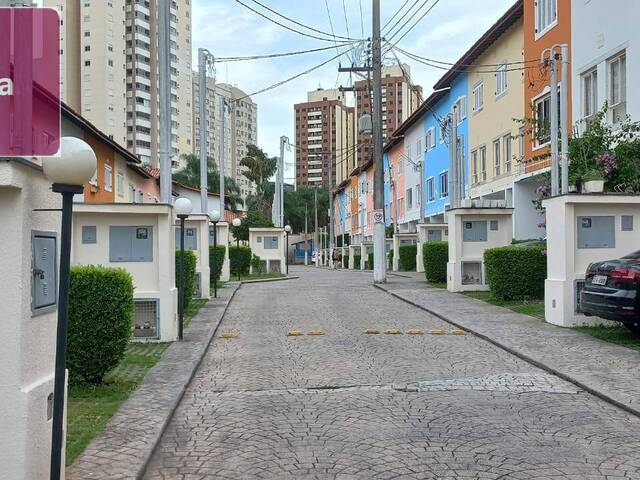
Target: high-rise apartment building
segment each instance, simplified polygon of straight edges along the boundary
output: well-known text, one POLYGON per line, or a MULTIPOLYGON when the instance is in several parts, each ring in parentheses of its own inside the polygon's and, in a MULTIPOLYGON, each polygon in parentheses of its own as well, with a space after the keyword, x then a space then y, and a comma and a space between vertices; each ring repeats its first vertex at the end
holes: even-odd
POLYGON ((344 94, 336 89, 319 89, 308 93, 306 102, 294 105, 295 114, 296 176, 296 186, 332 186, 341 183, 355 167, 355 121, 354 108, 347 106, 344 101, 344 94))
MULTIPOLYGON (((410 77, 410 67, 405 64, 401 67, 398 65, 382 67, 382 101, 383 143, 387 143, 393 133, 420 105, 422 101, 422 87, 413 84, 410 77)), ((367 80, 360 80, 354 83, 356 91, 356 119, 365 114, 372 114, 371 83, 367 80)), ((358 134, 357 165, 363 165, 371 159, 372 151, 371 134, 358 134)))
MULTIPOLYGON (((62 99, 103 131, 138 155, 143 162, 156 166, 158 162, 159 132, 158 35, 157 0, 44 0, 45 6, 55 7, 61 14, 62 61, 61 78, 62 99)), ((181 154, 192 152, 193 129, 191 82, 191 1, 171 2, 170 34, 171 78, 172 159, 177 166, 181 154)))
MULTIPOLYGON (((257 145, 257 106, 246 93, 234 86, 215 82, 213 78, 207 78, 206 106, 207 110, 207 155, 213 159, 216 165, 220 166, 220 142, 223 134, 224 138, 225 175, 234 179, 240 188, 242 198, 246 199, 248 195, 255 194, 255 185, 243 175, 245 168, 241 166, 240 161, 248 154, 248 145, 257 145), (225 106, 224 111, 224 133, 222 129, 222 109, 223 101, 225 106)), ((199 88, 197 74, 193 73, 193 112, 194 124, 192 140, 193 152, 199 156, 199 144, 200 138, 199 125, 199 88)))

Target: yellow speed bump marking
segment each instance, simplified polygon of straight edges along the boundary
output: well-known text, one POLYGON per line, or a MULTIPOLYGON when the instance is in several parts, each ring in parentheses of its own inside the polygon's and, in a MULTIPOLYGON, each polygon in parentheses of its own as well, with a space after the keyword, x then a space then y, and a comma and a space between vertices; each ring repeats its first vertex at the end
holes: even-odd
POLYGON ((326 334, 323 331, 319 330, 312 330, 306 335, 315 336, 321 336, 326 334))
POLYGON ((221 337, 221 338, 225 339, 229 339, 234 338, 237 336, 232 332, 222 332, 221 337))
POLYGON ((461 336, 466 334, 467 333, 463 330, 459 329, 453 329, 451 332, 452 335, 461 336))
POLYGON ((417 329, 408 329, 406 333, 410 335, 422 335, 423 333, 421 330, 417 329))
POLYGON ((378 334, 381 332, 377 329, 373 328, 370 328, 364 331, 365 334, 378 334))
POLYGON ((395 335, 402 334, 402 333, 399 329, 395 328, 392 328, 385 330, 385 334, 395 335))
POLYGON ((433 329, 429 331, 429 334, 434 335, 444 335, 445 333, 446 332, 442 329, 433 329))
POLYGON ((304 334, 300 331, 296 330, 291 330, 287 332, 287 336, 300 336, 304 334))

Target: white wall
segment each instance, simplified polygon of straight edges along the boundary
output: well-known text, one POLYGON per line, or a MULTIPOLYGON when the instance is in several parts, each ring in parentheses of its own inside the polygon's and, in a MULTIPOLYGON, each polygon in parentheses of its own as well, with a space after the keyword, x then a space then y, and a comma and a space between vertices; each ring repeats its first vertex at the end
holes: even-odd
POLYGON ((535 209, 533 202, 537 197, 535 190, 539 184, 530 179, 525 179, 514 183, 513 188, 513 207, 515 213, 513 219, 513 238, 520 240, 543 238, 546 236, 546 229, 538 227, 538 223, 545 218, 539 211, 535 209))
MULTIPOLYGON (((53 391, 53 382, 57 312, 55 308, 45 313, 32 316, 31 307, 32 267, 31 238, 33 230, 57 233, 57 254, 60 250, 59 237, 60 214, 50 212, 35 212, 35 208, 61 208, 61 196, 50 191, 50 184, 39 170, 13 161, 2 161, 0 166, 0 238, 5 248, 0 249, 0 263, 2 270, 0 277, 0 302, 2 306, 0 348, 0 459, 2 478, 21 480, 49 478, 51 422, 47 417, 47 398, 53 391)), ((56 268, 60 264, 56 258, 56 268)))
MULTIPOLYGON (((421 197, 424 197, 424 191, 419 194, 416 190, 416 186, 420 186, 419 189, 422 190, 421 179, 421 171, 418 166, 424 159, 425 138, 424 123, 420 121, 414 124, 405 134, 404 145, 405 155, 411 159, 415 166, 405 158, 400 159, 404 162, 404 184, 405 192, 403 192, 405 200, 405 214, 401 225, 419 221, 420 219, 420 213, 421 197), (412 208, 409 208, 408 199, 406 192, 410 187, 412 190, 412 208), (418 152, 417 145, 420 140, 420 148, 418 152)), ((407 226, 414 232, 415 228, 407 226)))
POLYGON ((640 90, 635 81, 640 75, 640 31, 638 27, 638 18, 640 18, 640 3, 636 0, 572 0, 571 6, 572 14, 572 71, 573 99, 572 106, 574 123, 583 118, 581 101, 582 84, 580 75, 596 65, 598 70, 598 107, 602 107, 607 97, 607 59, 621 51, 626 49, 626 60, 627 112, 635 120, 640 120, 640 90))

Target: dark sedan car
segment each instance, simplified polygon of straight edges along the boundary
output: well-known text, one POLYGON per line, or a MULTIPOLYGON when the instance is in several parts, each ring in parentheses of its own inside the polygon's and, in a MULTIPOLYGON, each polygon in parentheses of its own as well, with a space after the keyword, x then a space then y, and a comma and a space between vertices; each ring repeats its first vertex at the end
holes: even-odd
POLYGON ((581 294, 581 311, 588 316, 594 315, 602 318, 621 322, 636 334, 640 336, 640 250, 619 259, 600 262, 590 264, 587 270, 584 288, 581 294))

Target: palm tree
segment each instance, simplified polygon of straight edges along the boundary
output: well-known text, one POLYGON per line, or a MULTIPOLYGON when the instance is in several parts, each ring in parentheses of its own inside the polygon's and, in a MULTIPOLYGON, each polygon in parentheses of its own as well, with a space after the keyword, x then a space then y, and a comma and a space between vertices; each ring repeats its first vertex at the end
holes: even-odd
MULTIPOLYGON (((185 166, 173 174, 173 180, 184 185, 196 188, 200 188, 200 161, 199 157, 193 154, 187 154, 182 156, 186 162, 185 166)), ((238 205, 244 205, 241 195, 241 191, 235 180, 231 177, 225 176, 225 208, 233 212, 238 212, 238 205)), ((208 191, 214 193, 219 193, 219 184, 220 174, 213 160, 209 157, 207 163, 207 179, 208 191)))

